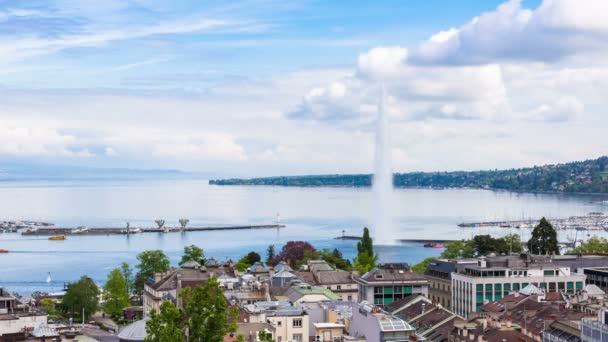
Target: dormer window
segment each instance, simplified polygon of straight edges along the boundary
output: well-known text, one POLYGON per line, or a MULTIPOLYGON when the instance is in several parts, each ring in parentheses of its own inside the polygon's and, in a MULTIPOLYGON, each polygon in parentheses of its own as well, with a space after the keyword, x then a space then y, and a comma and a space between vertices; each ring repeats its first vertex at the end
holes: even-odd
POLYGON ((382 274, 375 274, 375 279, 383 279, 384 278, 382 274))

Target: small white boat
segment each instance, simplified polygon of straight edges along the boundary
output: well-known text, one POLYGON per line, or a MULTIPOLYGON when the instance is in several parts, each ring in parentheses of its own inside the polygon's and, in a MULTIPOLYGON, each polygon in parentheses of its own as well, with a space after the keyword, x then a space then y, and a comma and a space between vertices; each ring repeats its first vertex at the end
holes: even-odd
POLYGON ((50 271, 47 276, 46 282, 49 283, 53 282, 52 281, 52 280, 51 276, 50 271))

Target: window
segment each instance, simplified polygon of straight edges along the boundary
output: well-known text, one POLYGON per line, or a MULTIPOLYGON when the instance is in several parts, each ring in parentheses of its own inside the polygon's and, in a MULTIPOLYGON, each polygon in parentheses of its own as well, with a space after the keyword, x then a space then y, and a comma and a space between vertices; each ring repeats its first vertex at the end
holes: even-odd
POLYGON ((347 298, 348 301, 352 301, 352 295, 349 295, 347 298))
POLYGON ((301 342, 303 341, 303 335, 301 334, 293 334, 292 336, 292 340, 294 341, 301 342))
POLYGON ((277 321, 277 326, 280 327, 282 326, 282 322, 281 321, 277 321))
POLYGON ((544 270, 544 276, 555 276, 555 271, 553 270, 544 270))
POLYGON ((301 328, 302 326, 302 319, 293 319, 293 327, 296 328, 301 328))
POLYGON ((337 285, 336 288, 337 290, 341 290, 341 285, 337 285))

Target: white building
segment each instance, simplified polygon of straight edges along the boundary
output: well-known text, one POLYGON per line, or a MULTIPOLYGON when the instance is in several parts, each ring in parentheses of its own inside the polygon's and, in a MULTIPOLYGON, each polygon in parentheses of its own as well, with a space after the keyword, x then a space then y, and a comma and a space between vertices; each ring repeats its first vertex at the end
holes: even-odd
POLYGON ((47 321, 47 316, 46 314, 33 309, 28 306, 21 303, 13 296, 4 289, 0 287, 0 341, 13 335, 22 335, 27 336, 36 328, 42 324, 46 325, 47 321))
POLYGON ((519 256, 507 256, 480 258, 476 265, 469 265, 458 271, 453 273, 451 278, 452 286, 452 311, 466 318, 470 312, 478 312, 484 303, 498 300, 508 295, 510 291, 518 291, 531 284, 546 292, 561 292, 572 293, 583 288, 586 276, 572 272, 568 266, 559 266, 553 263, 549 257, 539 256, 523 255, 519 256))

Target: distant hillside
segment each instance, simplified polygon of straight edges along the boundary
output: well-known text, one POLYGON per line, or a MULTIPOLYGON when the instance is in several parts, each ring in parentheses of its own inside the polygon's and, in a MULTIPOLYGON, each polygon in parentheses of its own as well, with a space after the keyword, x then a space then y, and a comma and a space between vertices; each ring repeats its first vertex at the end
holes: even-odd
MULTIPOLYGON (((550 191, 555 192, 608 193, 608 157, 604 156, 597 159, 560 164, 517 169, 488 171, 421 172, 401 173, 394 174, 394 183, 396 187, 454 188, 476 188, 536 192, 550 191)), ((261 185, 311 187, 335 186, 340 187, 363 187, 370 186, 372 178, 368 173, 357 175, 319 175, 280 177, 273 177, 246 179, 227 179, 211 180, 209 184, 220 185, 261 185)))

